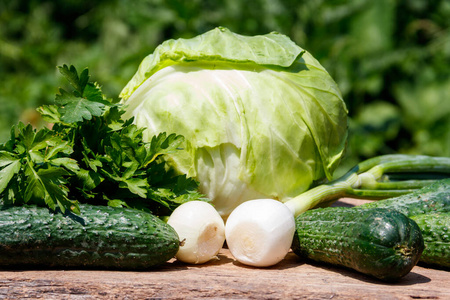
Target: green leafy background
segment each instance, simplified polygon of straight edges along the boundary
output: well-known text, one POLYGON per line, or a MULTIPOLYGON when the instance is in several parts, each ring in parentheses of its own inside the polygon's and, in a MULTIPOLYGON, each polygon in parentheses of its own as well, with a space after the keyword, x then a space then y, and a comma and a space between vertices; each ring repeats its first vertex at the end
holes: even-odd
POLYGON ((98 81, 107 97, 116 97, 137 69, 141 60, 163 41, 170 38, 189 38, 218 26, 224 26, 240 34, 251 35, 277 31, 289 36, 298 44, 312 53, 325 67, 337 82, 348 106, 350 115, 350 136, 346 157, 341 166, 342 172, 363 159, 381 154, 400 153, 450 156, 450 1, 428 0, 327 1, 319 0, 256 0, 252 1, 230 0, 219 1, 143 0, 136 1, 116 0, 111 1, 71 0, 38 1, 34 0, 7 0, 0 3, 0 143, 8 138, 11 126, 21 120, 39 127, 44 125, 35 109, 40 105, 53 103, 58 87, 65 84, 55 67, 64 64, 73 64, 80 70, 88 66, 93 80, 98 81))

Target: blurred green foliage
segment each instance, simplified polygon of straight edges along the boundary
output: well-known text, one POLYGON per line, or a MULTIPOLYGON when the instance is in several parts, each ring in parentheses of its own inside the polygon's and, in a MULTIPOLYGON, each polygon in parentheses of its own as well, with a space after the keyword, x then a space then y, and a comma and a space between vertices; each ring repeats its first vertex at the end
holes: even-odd
POLYGON ((336 80, 348 105, 350 117, 350 135, 347 153, 342 169, 346 169, 365 158, 388 153, 402 153, 450 156, 450 1, 428 0, 335 0, 331 1, 315 0, 256 0, 252 1, 230 0, 219 1, 211 0, 139 0, 135 1, 121 0, 104 1, 84 0, 8 0, 0 2, 0 143, 7 139, 11 126, 19 120, 43 126, 34 109, 43 104, 52 103, 62 79, 57 72, 56 65, 73 64, 79 69, 88 67, 107 95, 115 98, 137 69, 141 60, 159 44, 169 38, 192 37, 218 26, 224 26, 237 33, 251 35, 277 31, 287 35, 317 58, 336 80))

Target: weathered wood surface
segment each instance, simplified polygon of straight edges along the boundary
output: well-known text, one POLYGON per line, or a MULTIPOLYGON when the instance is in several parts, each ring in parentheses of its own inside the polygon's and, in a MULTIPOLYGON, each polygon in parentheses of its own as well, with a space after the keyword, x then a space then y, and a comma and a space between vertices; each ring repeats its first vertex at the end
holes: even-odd
MULTIPOLYGON (((417 266, 406 276, 396 283, 387 284, 346 269, 312 263, 301 260, 294 253, 289 253, 283 262, 273 267, 260 269, 244 266, 234 260, 227 249, 222 249, 218 260, 199 266, 183 264, 173 259, 159 268, 152 271, 141 272, 66 270, 30 270, 0 271, 0 299, 194 299, 202 298, 225 299, 450 299, 450 272, 417 266)), ((345 201, 340 203, 346 205, 345 201)))

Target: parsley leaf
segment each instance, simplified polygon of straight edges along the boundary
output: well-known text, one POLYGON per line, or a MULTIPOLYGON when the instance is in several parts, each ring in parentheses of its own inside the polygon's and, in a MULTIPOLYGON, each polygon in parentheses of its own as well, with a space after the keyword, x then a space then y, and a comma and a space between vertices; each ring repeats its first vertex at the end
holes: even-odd
POLYGON ((68 172, 61 168, 56 167, 40 168, 37 170, 30 166, 26 167, 27 185, 24 195, 24 203, 30 202, 31 199, 42 199, 51 210, 56 210, 57 205, 64 214, 66 208, 70 208, 77 202, 68 199, 68 189, 65 185, 64 175, 68 175, 68 172))
POLYGON ((12 178, 20 171, 20 159, 19 159, 13 155, 5 151, 0 151, 0 168, 2 168, 0 171, 0 193, 2 193, 7 187, 12 178))
POLYGON ((58 111, 61 115, 61 122, 74 123, 92 119, 93 116, 101 116, 105 108, 105 106, 110 104, 104 97, 100 88, 97 83, 88 83, 89 77, 88 69, 84 69, 79 76, 74 66, 68 67, 66 64, 59 68, 61 73, 69 82, 75 90, 71 93, 61 88, 56 96, 55 103, 59 106, 58 111))
POLYGON ((84 92, 85 87, 89 81, 89 74, 88 69, 84 69, 79 76, 75 67, 73 66, 68 67, 67 65, 62 65, 64 66, 59 66, 58 68, 60 72, 67 80, 74 89, 77 94, 82 95, 84 92))
MULTIPOLYGON (((17 127, 17 135, 13 135, 7 144, 11 151, 1 150, 0 153, 0 195, 4 194, 3 201, 8 204, 39 203, 44 202, 50 209, 56 209, 57 205, 64 212, 66 208, 71 208, 75 203, 74 212, 77 207, 76 203, 68 198, 67 178, 73 171, 78 169, 77 163, 68 156, 73 152, 69 144, 60 137, 54 135, 52 131, 46 128, 37 131, 30 126, 19 123, 17 127)), ((0 149, 5 149, 8 147, 0 146, 0 149)))

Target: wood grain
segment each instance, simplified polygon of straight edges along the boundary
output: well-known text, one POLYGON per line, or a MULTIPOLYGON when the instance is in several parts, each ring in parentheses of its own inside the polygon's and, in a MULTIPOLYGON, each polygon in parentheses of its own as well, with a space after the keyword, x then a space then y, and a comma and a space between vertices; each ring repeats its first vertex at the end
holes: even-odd
MULTIPOLYGON (((157 269, 141 272, 88 270, 6 270, 0 271, 0 299, 196 299, 200 298, 221 299, 450 299, 450 272, 417 266, 407 275, 396 283, 387 284, 347 269, 340 268, 303 261, 291 252, 279 265, 268 268, 255 268, 245 266, 235 261, 228 250, 224 248, 219 255, 219 259, 203 265, 187 265, 173 259, 157 269)), ((338 205, 355 205, 354 199, 343 199, 338 205)))

